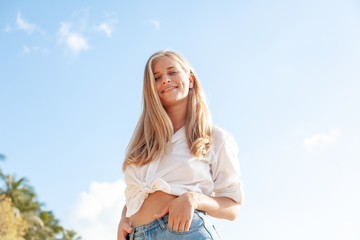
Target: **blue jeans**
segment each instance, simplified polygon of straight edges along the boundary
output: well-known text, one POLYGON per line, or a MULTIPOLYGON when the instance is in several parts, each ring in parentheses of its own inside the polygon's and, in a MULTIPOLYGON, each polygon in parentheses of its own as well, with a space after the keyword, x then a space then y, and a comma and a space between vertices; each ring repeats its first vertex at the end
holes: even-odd
POLYGON ((132 240, 178 240, 182 239, 201 240, 209 239, 214 240, 221 240, 217 233, 214 227, 210 222, 206 212, 195 210, 193 216, 189 231, 179 232, 171 229, 168 225, 168 213, 163 217, 159 219, 156 219, 150 223, 133 228, 133 232, 128 235, 127 239, 132 240))

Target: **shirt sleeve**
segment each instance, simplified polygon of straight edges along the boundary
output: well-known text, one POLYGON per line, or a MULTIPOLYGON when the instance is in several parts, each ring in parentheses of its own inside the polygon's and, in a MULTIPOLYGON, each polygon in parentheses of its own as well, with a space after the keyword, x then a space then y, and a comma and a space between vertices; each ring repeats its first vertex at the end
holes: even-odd
POLYGON ((211 196, 218 197, 228 197, 232 199, 239 204, 243 204, 243 196, 242 183, 239 178, 240 174, 240 168, 239 161, 237 157, 238 151, 238 147, 235 141, 232 136, 226 136, 221 143, 218 149, 216 150, 214 158, 211 165, 212 177, 214 184, 214 188, 211 196))

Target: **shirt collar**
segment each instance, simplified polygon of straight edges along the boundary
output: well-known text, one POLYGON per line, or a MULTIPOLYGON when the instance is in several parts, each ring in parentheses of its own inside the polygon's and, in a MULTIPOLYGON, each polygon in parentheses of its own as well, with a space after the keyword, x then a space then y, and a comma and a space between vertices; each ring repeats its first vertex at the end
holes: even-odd
POLYGON ((178 130, 172 137, 171 139, 171 143, 173 143, 179 140, 184 137, 185 137, 185 126, 184 126, 178 130))

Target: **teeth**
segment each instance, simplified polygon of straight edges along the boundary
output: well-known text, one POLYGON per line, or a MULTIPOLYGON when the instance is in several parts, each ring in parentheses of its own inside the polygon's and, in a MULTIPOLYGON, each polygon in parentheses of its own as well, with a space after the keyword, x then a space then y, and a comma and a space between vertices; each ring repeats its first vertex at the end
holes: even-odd
POLYGON ((173 86, 175 87, 170 87, 163 90, 163 92, 174 89, 177 87, 173 86))

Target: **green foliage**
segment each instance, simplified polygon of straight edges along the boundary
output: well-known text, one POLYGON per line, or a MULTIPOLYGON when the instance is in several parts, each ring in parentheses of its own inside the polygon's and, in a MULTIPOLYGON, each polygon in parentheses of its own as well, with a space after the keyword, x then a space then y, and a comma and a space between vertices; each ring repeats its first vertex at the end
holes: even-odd
MULTIPOLYGON (((5 232, 7 233, 7 226, 10 226, 12 230, 8 234, 12 234, 16 233, 18 237, 9 238, 9 239, 42 240, 79 240, 82 238, 78 236, 75 231, 64 229, 51 211, 43 211, 41 203, 37 201, 35 192, 32 186, 27 184, 27 179, 23 178, 17 179, 12 175, 5 175, 0 168, 0 196, 3 196, 3 199, 9 199, 1 201, 4 212, 6 212, 7 220, 6 224, 0 225, 0 233, 5 232), (27 227, 17 229, 18 223, 19 222, 24 223, 21 225, 27 227), (19 215, 18 218, 11 216, 15 214, 19 215), (9 205, 12 210, 8 211, 9 205)), ((0 153, 0 160, 4 160, 5 156, 0 153)), ((7 239, 5 238, 0 235, 0 239, 7 239)))
POLYGON ((0 217, 1 215, 0 222, 0 239, 5 240, 24 240, 23 236, 25 235, 25 232, 27 228, 27 223, 13 207, 12 203, 10 198, 9 198, 4 195, 0 195, 0 217))

